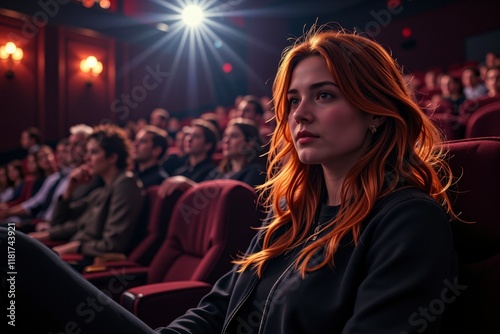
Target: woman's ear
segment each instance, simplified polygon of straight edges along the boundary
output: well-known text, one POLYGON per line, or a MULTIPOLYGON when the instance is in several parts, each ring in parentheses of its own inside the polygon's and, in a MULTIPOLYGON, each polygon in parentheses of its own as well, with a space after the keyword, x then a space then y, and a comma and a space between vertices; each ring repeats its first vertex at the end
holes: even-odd
POLYGON ((369 120, 370 128, 373 124, 376 128, 379 128, 383 123, 384 125, 385 119, 386 121, 386 116, 374 115, 370 115, 370 122, 369 120))

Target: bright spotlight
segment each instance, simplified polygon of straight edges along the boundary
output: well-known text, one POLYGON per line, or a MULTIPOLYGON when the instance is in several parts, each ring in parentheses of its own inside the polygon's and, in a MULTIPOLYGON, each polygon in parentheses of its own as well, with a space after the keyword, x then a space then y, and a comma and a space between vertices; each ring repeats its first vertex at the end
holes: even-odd
POLYGON ((203 12, 201 8, 195 5, 189 5, 183 10, 182 14, 182 18, 186 25, 193 27, 198 26, 203 20, 204 16, 203 12))

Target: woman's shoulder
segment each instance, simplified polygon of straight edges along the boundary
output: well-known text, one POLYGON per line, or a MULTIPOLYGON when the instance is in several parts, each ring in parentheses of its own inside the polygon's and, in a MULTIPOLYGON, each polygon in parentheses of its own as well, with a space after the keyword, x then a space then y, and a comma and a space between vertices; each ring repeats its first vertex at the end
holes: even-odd
POLYGON ((413 187, 406 187, 393 192, 382 198, 377 202, 368 218, 363 225, 366 229, 374 231, 382 227, 397 230, 401 227, 400 231, 413 232, 440 229, 447 234, 449 230, 449 218, 444 208, 433 198, 428 194, 421 190, 413 187))
POLYGON ((129 171, 126 171, 117 177, 113 183, 111 187, 112 188, 132 191, 135 190, 139 191, 143 188, 141 182, 137 176, 133 173, 129 171))
POLYGON ((414 187, 408 186, 396 190, 379 199, 375 205, 374 210, 390 209, 390 208, 401 204, 405 204, 416 207, 429 205, 434 206, 441 207, 441 205, 433 198, 422 190, 414 187))

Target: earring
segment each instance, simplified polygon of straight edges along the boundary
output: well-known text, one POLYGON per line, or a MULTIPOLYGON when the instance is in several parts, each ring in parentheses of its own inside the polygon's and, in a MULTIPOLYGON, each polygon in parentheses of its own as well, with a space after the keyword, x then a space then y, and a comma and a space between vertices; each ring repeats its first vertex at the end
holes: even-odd
POLYGON ((377 128, 375 124, 371 124, 370 127, 371 133, 374 134, 377 132, 377 128))

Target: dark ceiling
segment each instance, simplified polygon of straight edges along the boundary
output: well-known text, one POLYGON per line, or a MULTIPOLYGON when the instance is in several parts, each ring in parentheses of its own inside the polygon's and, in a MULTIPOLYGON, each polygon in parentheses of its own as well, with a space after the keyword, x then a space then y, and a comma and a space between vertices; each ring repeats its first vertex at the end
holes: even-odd
MULTIPOLYGON (((304 25, 310 25, 316 21, 321 24, 336 22, 349 29, 356 26, 361 27, 374 18, 374 14, 387 9, 387 2, 396 0, 253 0, 220 0, 213 6, 220 6, 225 9, 227 16, 233 17, 254 18, 263 17, 285 19, 289 22, 291 33, 300 32, 304 25)), ((155 29, 155 25, 167 10, 165 3, 174 3, 178 1, 150 0, 136 0, 135 7, 138 11, 132 16, 123 14, 119 9, 115 14, 96 9, 87 9, 75 0, 59 6, 57 13, 49 18, 51 24, 71 26, 93 30, 120 40, 148 44, 162 37, 162 32, 155 29), (140 12, 143 7, 144 13, 140 12)), ((0 12, 9 13, 16 12, 30 15, 34 15, 43 11, 40 4, 50 1, 21 0, 0 0, 0 12)), ((420 12, 459 0, 423 0, 417 1, 399 0, 404 9, 397 18, 414 15, 420 12)), ((119 8, 123 6, 123 2, 132 0, 118 0, 119 8)))

